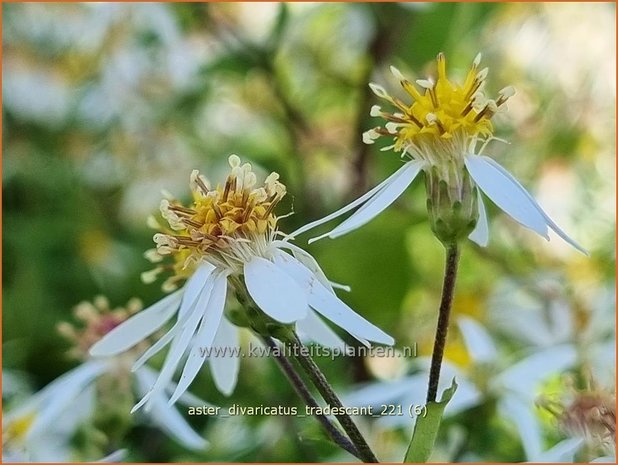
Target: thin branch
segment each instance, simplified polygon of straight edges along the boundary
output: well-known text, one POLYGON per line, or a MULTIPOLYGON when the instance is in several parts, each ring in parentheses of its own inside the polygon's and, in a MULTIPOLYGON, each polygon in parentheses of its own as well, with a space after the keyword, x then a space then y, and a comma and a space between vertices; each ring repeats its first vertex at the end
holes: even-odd
POLYGON ((445 272, 438 320, 431 363, 430 374, 427 397, 427 402, 436 402, 439 379, 448 330, 450 312, 452 304, 457 273, 459 257, 459 248, 456 243, 447 246, 446 257, 445 272))
MULTIPOLYGON (((276 344, 272 338, 268 337, 262 337, 263 342, 271 349, 272 356, 278 364, 282 372, 285 374, 297 393, 307 405, 313 408, 319 407, 318 402, 314 399, 305 383, 296 372, 294 368, 286 358, 278 353, 276 344)), ((320 422, 328 434, 334 442, 349 453, 362 460, 362 458, 354 445, 350 441, 325 415, 315 414, 316 419, 320 422)))
MULTIPOLYGON (((337 408, 340 412, 344 412, 345 409, 342 403, 319 368, 308 354, 306 348, 298 338, 296 334, 292 332, 287 342, 293 347, 293 354, 299 364, 307 374, 326 402, 330 405, 337 408)), ((341 413, 335 416, 358 450, 361 460, 368 463, 378 463, 378 460, 363 436, 349 415, 345 413, 341 413)))

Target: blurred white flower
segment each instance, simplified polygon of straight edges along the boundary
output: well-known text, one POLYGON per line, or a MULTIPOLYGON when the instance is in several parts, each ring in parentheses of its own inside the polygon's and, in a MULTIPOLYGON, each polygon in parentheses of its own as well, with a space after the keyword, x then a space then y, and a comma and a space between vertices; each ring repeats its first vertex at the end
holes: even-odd
MULTIPOLYGON (((206 351, 210 351, 210 368, 217 388, 228 396, 235 388, 239 367, 238 336, 233 317, 224 314, 228 283, 242 304, 257 305, 257 310, 245 309, 241 317, 253 325, 259 319, 262 325, 292 324, 307 337, 321 344, 340 347, 343 341, 324 323, 319 314, 341 327, 366 345, 370 341, 392 345, 392 338, 356 313, 335 295, 333 287, 311 255, 285 240, 278 240, 277 220, 273 210, 285 194, 285 186, 279 182, 276 172, 268 176, 263 187, 255 188, 256 178, 249 164, 241 165, 239 157, 229 156, 231 171, 224 185, 211 190, 196 170, 190 175, 194 201, 191 207, 186 207, 174 200, 163 199, 160 211, 170 227, 156 227, 164 232, 153 236, 158 248, 147 252, 147 257, 157 264, 167 255, 173 255, 175 274, 164 283, 164 290, 174 290, 180 280, 187 279, 183 288, 166 297, 113 330, 91 348, 91 355, 106 356, 122 353, 160 328, 176 313, 177 321, 171 329, 141 356, 134 366, 134 370, 171 342, 161 373, 148 394, 134 407, 134 411, 161 394, 172 378, 184 354, 189 353, 176 390, 170 400, 170 404, 176 401, 194 380, 206 359, 206 351)), ((166 269, 162 264, 143 275, 144 281, 152 281, 166 269)))
MULTIPOLYGON (((85 302, 76 307, 75 312, 77 318, 82 321, 83 326, 78 328, 68 323, 61 323, 58 330, 74 343, 70 354, 82 360, 81 364, 58 378, 14 408, 3 416, 3 436, 4 452, 15 460, 20 457, 27 461, 70 461, 72 453, 71 440, 77 429, 96 413, 98 395, 122 396, 118 393, 97 392, 96 381, 106 377, 124 380, 118 386, 132 386, 137 397, 145 395, 158 373, 145 365, 135 372, 135 383, 131 382, 130 368, 135 358, 135 352, 130 352, 119 356, 102 359, 91 359, 87 354, 90 346, 109 331, 120 324, 141 307, 137 301, 131 301, 126 308, 110 309, 106 298, 98 297, 93 304, 85 302)), ((153 408, 147 418, 155 426, 161 429, 185 447, 196 450, 204 449, 209 443, 192 429, 176 409, 167 405, 167 398, 163 392, 153 398, 153 408)), ((204 405, 205 402, 186 392, 180 401, 187 405, 204 405)), ((171 382, 166 388, 170 391, 177 387, 171 382)))
POLYGON ((606 388, 615 388, 616 360, 616 326, 607 322, 615 320, 615 287, 611 285, 585 289, 588 295, 573 296, 560 278, 544 275, 536 275, 531 282, 523 284, 509 279, 503 280, 498 286, 489 301, 490 306, 489 319, 491 325, 502 333, 527 345, 538 347, 548 347, 558 344, 571 344, 577 352, 580 363, 588 369, 595 382, 606 388))
MULTIPOLYGON (((560 345, 535 351, 513 364, 506 366, 500 358, 492 337, 479 323, 467 317, 459 317, 458 324, 472 365, 468 367, 460 367, 447 361, 443 365, 439 391, 446 389, 455 377, 459 387, 445 410, 445 416, 451 416, 481 403, 487 398, 497 399, 498 411, 501 417, 514 425, 520 437, 527 459, 531 461, 541 460, 544 452, 544 440, 540 424, 535 411, 535 400, 541 383, 546 379, 567 369, 576 363, 576 353, 572 346, 560 345)), ((409 405, 424 405, 429 374, 430 361, 429 357, 419 357, 415 362, 418 372, 395 381, 371 383, 346 396, 347 404, 356 406, 392 404, 402 405, 405 412, 409 405)), ((379 417, 383 427, 410 427, 416 420, 404 415, 379 417)))

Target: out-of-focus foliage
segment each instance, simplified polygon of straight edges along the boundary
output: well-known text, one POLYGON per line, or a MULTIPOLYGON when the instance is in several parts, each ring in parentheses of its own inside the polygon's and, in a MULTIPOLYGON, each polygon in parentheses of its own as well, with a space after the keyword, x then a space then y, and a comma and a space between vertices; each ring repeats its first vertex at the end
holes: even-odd
MULTIPOLYGON (((142 285, 138 275, 149 267, 141 253, 153 245, 145 218, 158 209, 162 188, 186 198, 190 171, 197 168, 214 182, 221 180, 230 152, 251 161, 262 174, 278 170, 290 193, 278 213, 295 212, 280 224, 288 232, 339 207, 378 182, 398 166, 397 155, 362 144, 361 133, 374 125, 368 110, 376 102, 367 85, 370 80, 397 89, 388 69, 390 63, 418 79, 433 71, 428 65, 440 50, 446 53, 449 68, 461 76, 479 50, 490 69, 492 92, 510 84, 518 90, 507 111, 496 119, 497 134, 511 143, 493 142, 487 150, 530 188, 554 219, 592 253, 584 258, 554 236, 549 244, 489 207, 491 242, 485 250, 470 243, 465 247, 454 307, 455 317, 467 315, 485 326, 494 338, 504 366, 530 353, 562 342, 574 345, 581 361, 569 371, 580 389, 591 375, 612 392, 615 358, 607 357, 615 338, 613 289, 615 262, 615 93, 614 6, 610 4, 398 4, 242 3, 204 4, 116 3, 3 5, 3 365, 38 389, 73 366, 55 329, 77 303, 101 293, 117 304, 137 295, 149 304, 163 295, 156 285, 142 285), (543 321, 548 331, 535 331, 543 321)), ((399 346, 418 344, 419 355, 430 354, 441 283, 443 251, 428 227, 423 187, 416 187, 366 227, 335 241, 324 241, 309 247, 331 279, 351 285, 353 292, 342 297, 356 310, 394 336, 399 346)), ((122 441, 133 461, 306 461, 351 459, 331 446, 312 418, 251 416, 214 419, 192 418, 191 422, 212 444, 203 454, 187 452, 154 429, 140 426, 122 441)), ((445 421, 433 457, 442 460, 526 460, 513 426, 496 411, 493 396, 445 421)), ((229 399, 218 394, 205 370, 190 390, 218 405, 298 405, 297 398, 271 360, 253 359, 243 360, 238 388, 229 399)), ((344 392, 369 379, 396 379, 409 369, 401 359, 341 359, 317 361, 338 390, 344 392)), ((373 421, 359 419, 381 458, 401 461, 413 423, 393 430, 373 421)), ((454 324, 446 354, 447 360, 466 370, 473 362, 454 324)), ((547 449, 570 433, 543 409, 537 409, 547 449)), ((570 393, 565 376, 554 376, 539 393, 562 399, 570 393)))

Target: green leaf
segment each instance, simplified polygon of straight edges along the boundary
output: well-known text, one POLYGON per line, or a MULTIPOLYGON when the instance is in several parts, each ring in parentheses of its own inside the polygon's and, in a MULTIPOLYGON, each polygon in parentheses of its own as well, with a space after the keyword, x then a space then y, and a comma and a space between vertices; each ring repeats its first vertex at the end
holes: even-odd
POLYGON ((424 463, 430 458, 439 429, 444 410, 446 406, 453 396, 458 386, 454 378, 451 387, 445 390, 442 395, 441 401, 437 402, 429 402, 426 407, 425 415, 421 416, 417 419, 409 446, 404 459, 404 463, 424 463))

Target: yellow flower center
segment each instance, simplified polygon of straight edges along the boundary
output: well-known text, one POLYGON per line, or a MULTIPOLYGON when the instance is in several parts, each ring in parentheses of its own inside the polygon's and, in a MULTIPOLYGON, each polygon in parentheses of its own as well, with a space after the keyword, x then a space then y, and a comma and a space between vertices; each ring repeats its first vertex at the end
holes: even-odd
POLYGON ((491 119, 498 110, 514 93, 513 87, 508 87, 501 90, 496 100, 486 99, 482 92, 487 74, 487 67, 479 71, 480 55, 476 57, 462 85, 449 81, 446 74, 446 60, 441 52, 437 58, 437 80, 417 80, 420 91, 396 69, 391 67, 393 74, 399 79, 402 86, 412 99, 412 104, 407 104, 395 97, 390 96, 381 86, 370 84, 375 94, 391 103, 398 111, 391 113, 382 112, 379 106, 372 107, 371 115, 382 117, 388 121, 385 127, 377 127, 365 133, 364 137, 365 143, 371 143, 380 136, 390 136, 395 138, 394 149, 398 151, 405 150, 414 145, 419 146, 429 139, 447 140, 461 135, 465 138, 491 136, 493 131, 491 119))
MULTIPOLYGON (((163 200, 161 204, 161 213, 170 228, 157 227, 163 232, 155 234, 156 251, 147 251, 147 258, 154 262, 160 261, 162 255, 173 255, 175 262, 172 266, 175 275, 167 287, 171 290, 175 281, 186 278, 190 275, 195 265, 203 259, 212 263, 228 262, 237 253, 239 244, 253 244, 260 241, 268 242, 276 229, 277 219, 273 211, 286 192, 285 186, 278 181, 279 175, 275 172, 267 177, 263 187, 256 187, 256 177, 248 163, 241 165, 240 160, 236 155, 230 155, 229 160, 231 171, 224 184, 210 190, 207 181, 195 169, 191 175, 192 205, 186 206, 176 200, 163 200)), ((166 267, 158 267, 142 276, 145 281, 151 281, 166 267)))
POLYGON ((19 443, 24 441, 36 417, 36 412, 29 412, 7 423, 5 428, 3 442, 12 442, 14 441, 19 443))

